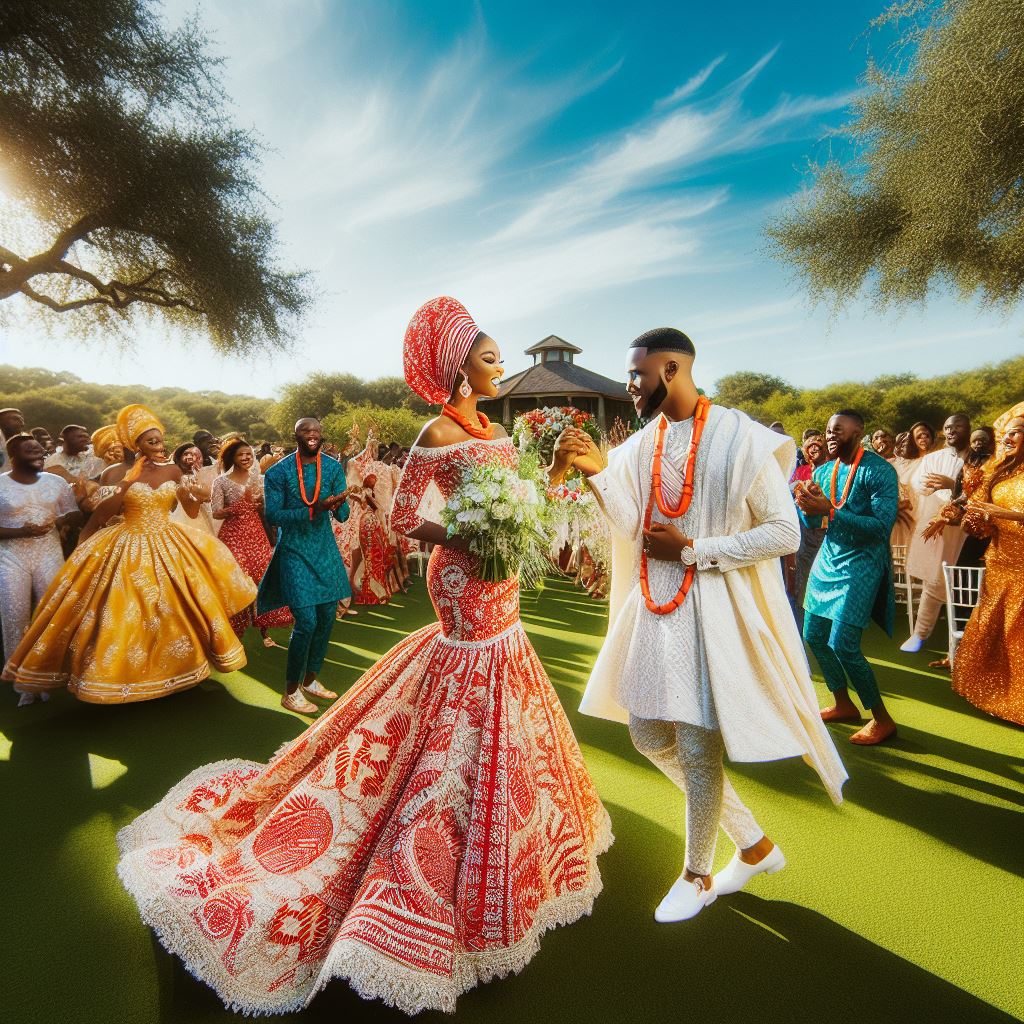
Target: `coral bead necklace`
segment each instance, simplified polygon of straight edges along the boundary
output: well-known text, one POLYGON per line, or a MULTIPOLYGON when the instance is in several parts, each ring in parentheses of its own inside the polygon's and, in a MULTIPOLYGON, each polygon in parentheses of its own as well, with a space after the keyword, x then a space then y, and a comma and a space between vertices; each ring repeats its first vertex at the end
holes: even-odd
MULTIPOLYGON (((692 501, 694 490, 695 461, 711 403, 705 396, 701 394, 696 406, 691 437, 684 472, 683 486, 678 504, 674 507, 668 504, 662 491, 662 461, 668 421, 663 415, 660 419, 656 431, 651 490, 645 513, 643 528, 645 532, 650 530, 655 501, 660 512, 667 518, 673 519, 683 516, 688 510, 692 501)), ((650 591, 647 553, 645 548, 641 550, 640 569, 640 584, 646 607, 654 614, 665 615, 674 611, 682 605, 692 585, 696 570, 695 564, 687 566, 682 583, 674 597, 668 602, 660 604, 653 599, 650 591)))
POLYGON ((446 416, 458 424, 466 433, 475 438, 483 440, 492 440, 494 432, 493 427, 488 418, 483 413, 477 412, 480 426, 474 424, 456 408, 446 402, 442 408, 442 415, 446 416))
POLYGON ((823 518, 822 527, 826 526, 835 518, 835 512, 843 507, 847 500, 857 471, 865 452, 864 447, 859 447, 857 453, 854 458, 840 498, 836 501, 836 496, 838 476, 841 459, 837 457, 834 463, 830 484, 829 499, 832 507, 827 517, 823 518))
POLYGON ((316 475, 314 493, 312 499, 308 499, 306 493, 303 474, 303 466, 299 450, 295 454, 300 498, 309 511, 310 521, 314 516, 314 509, 319 499, 321 489, 322 473, 321 452, 317 451, 316 460, 316 475))

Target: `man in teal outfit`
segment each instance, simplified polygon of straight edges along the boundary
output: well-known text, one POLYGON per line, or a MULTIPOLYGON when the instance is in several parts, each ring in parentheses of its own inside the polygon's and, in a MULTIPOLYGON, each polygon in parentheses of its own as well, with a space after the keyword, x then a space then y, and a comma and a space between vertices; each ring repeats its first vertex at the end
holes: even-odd
POLYGON ((896 735, 896 726, 884 705, 873 672, 861 650, 862 633, 872 618, 892 637, 895 605, 890 537, 898 513, 899 493, 897 472, 888 461, 860 446, 864 425, 861 415, 851 410, 842 410, 830 418, 826 432, 826 446, 831 460, 815 470, 808 485, 798 485, 795 496, 805 527, 825 526, 826 535, 809 574, 804 601, 804 638, 818 663, 836 704, 822 711, 823 721, 861 721, 860 712, 849 696, 847 679, 873 719, 849 739, 859 745, 874 745, 896 735))
POLYGON ((281 704, 287 709, 310 715, 319 709, 308 700, 308 696, 334 700, 338 695, 324 687, 316 678, 325 658, 338 602, 351 596, 349 580, 333 534, 331 517, 343 522, 349 517, 345 472, 337 461, 322 455, 322 428, 317 418, 302 418, 295 424, 296 453, 271 466, 264 477, 265 513, 268 522, 279 529, 273 557, 259 586, 256 614, 262 614, 287 605, 295 621, 288 649, 285 694, 281 704))

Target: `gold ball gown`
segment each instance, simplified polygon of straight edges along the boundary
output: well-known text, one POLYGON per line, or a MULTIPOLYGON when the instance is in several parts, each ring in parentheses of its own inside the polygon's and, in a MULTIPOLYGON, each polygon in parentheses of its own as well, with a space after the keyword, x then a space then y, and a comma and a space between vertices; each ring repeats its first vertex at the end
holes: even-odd
POLYGON ((215 669, 228 672, 246 665, 244 650, 235 635, 229 619, 255 601, 257 587, 239 567, 228 549, 212 535, 171 522, 170 515, 176 501, 176 481, 170 480, 155 488, 139 481, 128 488, 123 499, 123 522, 103 528, 74 551, 45 594, 26 634, 4 668, 3 677, 25 692, 40 693, 65 687, 82 701, 105 704, 151 700, 197 685, 215 669))

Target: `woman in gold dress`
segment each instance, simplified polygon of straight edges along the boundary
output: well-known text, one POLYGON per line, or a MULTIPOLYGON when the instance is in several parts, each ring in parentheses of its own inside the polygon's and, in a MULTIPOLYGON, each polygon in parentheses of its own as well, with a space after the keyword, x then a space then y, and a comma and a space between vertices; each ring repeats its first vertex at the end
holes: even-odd
POLYGON ((962 524, 965 531, 975 536, 991 536, 991 542, 985 557, 986 569, 979 601, 966 627, 955 656, 952 689, 987 713, 1024 726, 1024 408, 1015 407, 1008 422, 996 423, 997 433, 1002 425, 1005 432, 1000 443, 1001 457, 987 465, 984 478, 968 503, 962 524))
POLYGON ((65 687, 82 701, 94 703, 120 703, 153 699, 194 686, 210 675, 211 667, 228 672, 246 665, 245 653, 228 620, 254 601, 257 587, 238 566, 228 549, 212 536, 171 523, 170 514, 177 500, 194 516, 198 504, 181 482, 181 471, 166 459, 162 426, 151 411, 137 404, 120 411, 116 425, 123 445, 138 453, 134 464, 112 495, 100 504, 83 530, 81 542, 47 591, 26 634, 3 670, 3 680, 17 683, 22 692, 41 693, 65 687), (123 523, 103 529, 110 518, 123 513, 123 523))

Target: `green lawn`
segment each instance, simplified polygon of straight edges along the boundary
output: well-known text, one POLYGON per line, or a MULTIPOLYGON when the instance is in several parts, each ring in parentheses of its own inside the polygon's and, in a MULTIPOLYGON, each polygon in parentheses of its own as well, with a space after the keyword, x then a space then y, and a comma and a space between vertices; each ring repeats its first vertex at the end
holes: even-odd
MULTIPOLYGON (((809 1022, 990 1022, 1024 1016, 1022 885, 1024 732, 983 716, 951 693, 947 675, 927 669, 928 656, 902 656, 893 642, 874 630, 866 645, 901 733, 897 742, 878 749, 855 748, 846 741, 853 726, 836 726, 833 733, 851 776, 844 806, 834 809, 810 770, 798 761, 734 767, 737 789, 790 859, 788 870, 719 901, 691 922, 659 927, 651 911, 682 867, 682 795, 633 750, 624 727, 580 716, 575 710, 605 627, 605 609, 560 580, 524 600, 524 621, 566 708, 614 824, 617 842, 600 862, 606 886, 592 917, 546 935, 540 953, 522 975, 477 989, 461 999, 457 1018, 467 1022, 809 1022)), ((4 1024, 227 1021, 231 1015, 157 945, 115 877, 115 832, 198 764, 229 757, 264 760, 303 723, 278 707, 285 652, 264 650, 251 632, 248 668, 165 700, 121 707, 93 707, 59 694, 48 705, 16 710, 7 693, 0 712, 4 969, 0 1008, 4 1024)), ((384 609, 367 609, 337 628, 324 679, 341 690, 402 636, 434 618, 421 580, 412 593, 384 609)), ((343 983, 334 982, 297 1021, 311 1022, 399 1021, 405 1016, 356 998, 343 983)), ((717 862, 732 855, 723 837, 717 862)))

